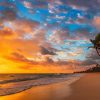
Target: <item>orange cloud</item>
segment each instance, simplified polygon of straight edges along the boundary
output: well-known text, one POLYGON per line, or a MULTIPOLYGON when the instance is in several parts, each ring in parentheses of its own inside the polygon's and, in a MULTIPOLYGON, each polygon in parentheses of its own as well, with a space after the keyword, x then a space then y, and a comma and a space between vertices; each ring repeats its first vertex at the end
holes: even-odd
POLYGON ((38 29, 35 27, 40 27, 37 25, 39 25, 38 23, 25 21, 26 20, 22 20, 22 22, 18 21, 18 22, 15 21, 11 22, 13 28, 3 27, 0 31, 0 64, 1 68, 0 73, 13 73, 11 72, 18 73, 56 73, 66 73, 64 72, 68 73, 73 72, 73 69, 72 62, 68 62, 70 63, 63 61, 65 62, 59 61, 54 61, 53 62, 52 57, 56 55, 56 49, 53 49, 51 44, 46 41, 45 36, 46 30, 39 28, 38 29), (27 35, 30 34, 32 35, 32 37, 28 39, 24 38, 24 35, 27 35), (20 25, 22 27, 17 27, 20 25), (41 47, 45 47, 41 49, 41 47), (36 29, 33 29, 34 28, 36 29))
POLYGON ((96 17, 94 17, 93 23, 99 30, 100 26, 100 17, 98 16, 96 17))
POLYGON ((0 29, 0 38, 9 38, 10 37, 11 38, 15 36, 15 32, 9 28, 7 27, 1 26, 3 27, 1 31, 0 29))
POLYGON ((10 23, 16 31, 17 32, 21 34, 24 33, 30 33, 34 31, 34 29, 38 27, 40 23, 39 23, 35 21, 25 20, 15 20, 10 23), (20 28, 19 26, 20 24, 20 28))

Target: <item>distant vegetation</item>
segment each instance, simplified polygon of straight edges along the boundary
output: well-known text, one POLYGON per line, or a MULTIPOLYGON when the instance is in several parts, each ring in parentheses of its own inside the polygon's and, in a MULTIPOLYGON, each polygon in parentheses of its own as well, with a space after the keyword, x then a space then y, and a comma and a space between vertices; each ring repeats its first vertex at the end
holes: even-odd
POLYGON ((88 72, 100 72, 100 65, 98 63, 96 66, 85 71, 88 72))
POLYGON ((98 63, 96 66, 88 69, 84 71, 78 72, 75 73, 85 73, 96 72, 100 72, 100 65, 98 63))

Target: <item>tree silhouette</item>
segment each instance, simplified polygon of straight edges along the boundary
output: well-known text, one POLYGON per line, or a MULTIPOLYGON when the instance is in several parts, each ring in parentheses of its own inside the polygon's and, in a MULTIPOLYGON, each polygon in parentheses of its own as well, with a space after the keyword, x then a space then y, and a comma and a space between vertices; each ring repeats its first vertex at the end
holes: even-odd
POLYGON ((88 47, 91 48, 95 48, 96 51, 99 56, 100 56, 100 32, 95 38, 94 40, 90 39, 90 40, 93 45, 94 46, 88 47))

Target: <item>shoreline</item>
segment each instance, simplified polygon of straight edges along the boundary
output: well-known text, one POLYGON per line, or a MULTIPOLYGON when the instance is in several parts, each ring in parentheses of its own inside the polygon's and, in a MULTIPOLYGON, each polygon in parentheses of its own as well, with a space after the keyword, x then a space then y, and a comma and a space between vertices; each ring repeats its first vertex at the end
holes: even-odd
MULTIPOLYGON (((0 96, 0 97, 5 96, 11 95, 23 92, 27 90, 31 89, 35 87, 37 87, 41 86, 39 87, 47 85, 59 84, 63 82, 67 82, 68 84, 66 85, 69 85, 73 83, 79 79, 80 79, 81 76, 80 74, 80 78, 78 75, 78 77, 73 75, 71 77, 63 76, 65 77, 53 78, 51 77, 47 78, 49 77, 41 78, 39 79, 41 80, 36 80, 24 81, 11 83, 7 83, 8 87, 8 89, 6 88, 5 90, 5 86, 3 90, 2 88, 2 91, 5 91, 1 93, 0 96), (15 90, 17 89, 13 87, 10 87, 12 89, 9 90, 9 85, 13 85, 14 86, 15 83, 15 86, 18 86, 18 83, 21 83, 19 85, 21 86, 16 88, 19 90, 15 90), (24 83, 24 87, 23 85, 24 83)), ((0 85, 2 85, 1 83, 0 85)))

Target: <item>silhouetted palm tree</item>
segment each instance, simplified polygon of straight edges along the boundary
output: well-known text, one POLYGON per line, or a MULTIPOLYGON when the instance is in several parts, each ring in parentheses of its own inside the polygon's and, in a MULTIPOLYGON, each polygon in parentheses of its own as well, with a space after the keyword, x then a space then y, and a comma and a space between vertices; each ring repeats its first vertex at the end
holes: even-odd
POLYGON ((100 55, 100 32, 95 38, 95 40, 90 39, 90 40, 93 45, 92 47, 88 47, 91 48, 95 48, 97 53, 98 53, 99 57, 100 55))

